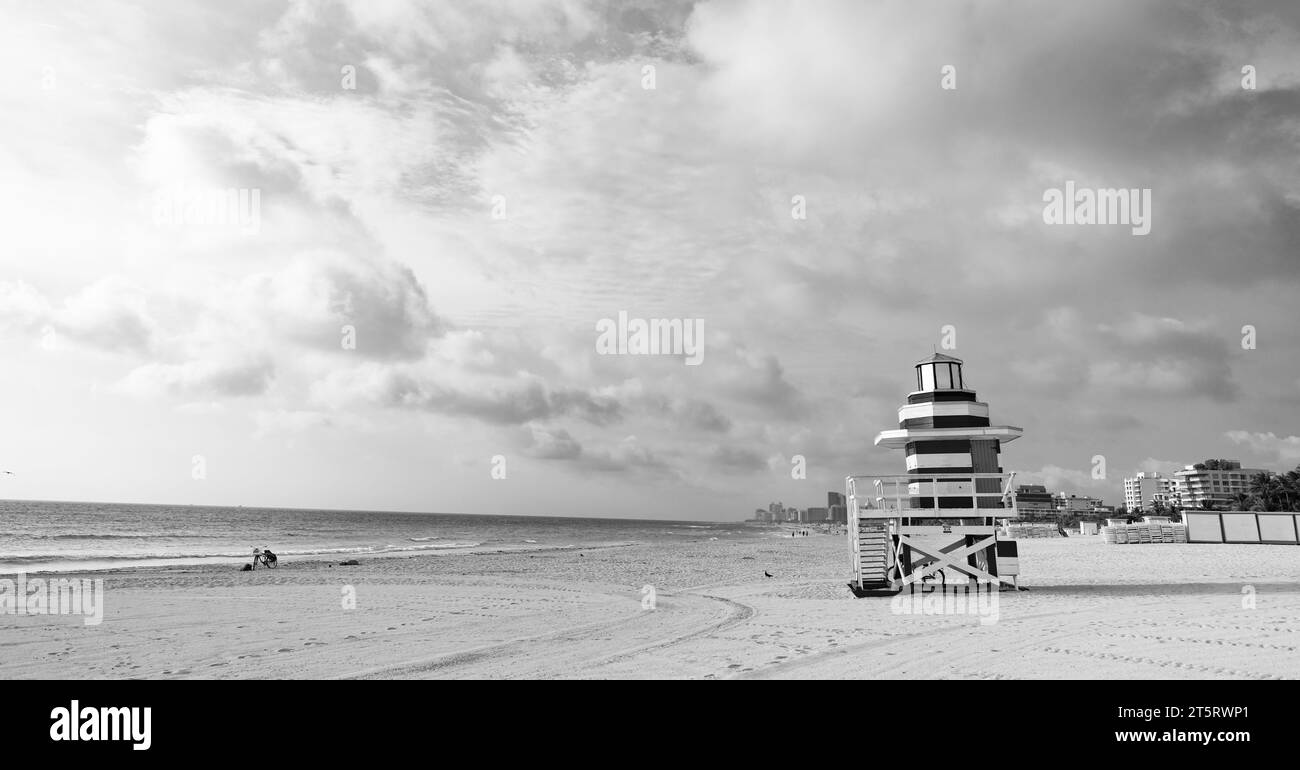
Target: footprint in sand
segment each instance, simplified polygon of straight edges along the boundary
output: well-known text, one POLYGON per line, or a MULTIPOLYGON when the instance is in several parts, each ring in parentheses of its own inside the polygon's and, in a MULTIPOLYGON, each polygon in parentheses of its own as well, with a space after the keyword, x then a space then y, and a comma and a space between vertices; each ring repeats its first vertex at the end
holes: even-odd
POLYGON ((275 651, 278 653, 284 653, 293 651, 293 648, 290 648, 286 647, 284 648, 280 648, 275 651))

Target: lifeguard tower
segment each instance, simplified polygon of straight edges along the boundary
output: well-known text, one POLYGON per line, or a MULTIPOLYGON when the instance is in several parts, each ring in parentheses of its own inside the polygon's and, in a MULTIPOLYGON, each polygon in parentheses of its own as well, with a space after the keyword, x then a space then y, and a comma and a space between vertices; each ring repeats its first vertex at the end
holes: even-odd
POLYGON ((859 597, 880 593, 894 593, 917 584, 938 581, 946 587, 956 584, 1015 587, 1018 565, 1015 541, 999 537, 997 519, 1018 519, 1012 484, 1015 473, 1004 473, 998 462, 1001 445, 1020 437, 1023 429, 1009 425, 991 426, 988 403, 980 402, 964 377, 962 360, 937 353, 915 364, 916 388, 898 410, 899 429, 882 431, 875 437, 875 445, 905 451, 906 475, 850 476, 846 479, 847 513, 853 572, 850 588, 859 597))

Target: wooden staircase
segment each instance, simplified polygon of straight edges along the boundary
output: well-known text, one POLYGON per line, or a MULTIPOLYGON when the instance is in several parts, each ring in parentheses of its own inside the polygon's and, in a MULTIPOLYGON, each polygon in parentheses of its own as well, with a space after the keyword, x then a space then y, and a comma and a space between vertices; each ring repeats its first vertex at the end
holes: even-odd
POLYGON ((869 523, 865 521, 859 523, 858 532, 858 556, 862 586, 887 585, 887 551, 889 547, 889 537, 884 523, 869 523))

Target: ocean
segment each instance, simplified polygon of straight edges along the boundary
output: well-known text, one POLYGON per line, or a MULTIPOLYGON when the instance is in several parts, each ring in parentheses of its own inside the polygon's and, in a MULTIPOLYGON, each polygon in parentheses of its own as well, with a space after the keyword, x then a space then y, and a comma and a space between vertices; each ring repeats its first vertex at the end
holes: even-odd
POLYGON ((761 535, 763 530, 739 522, 723 523, 533 516, 489 516, 454 514, 37 501, 0 501, 0 573, 97 570, 139 566, 249 562, 253 548, 271 548, 283 562, 299 558, 346 558, 410 552, 443 553, 580 547, 673 539, 731 538, 761 535))

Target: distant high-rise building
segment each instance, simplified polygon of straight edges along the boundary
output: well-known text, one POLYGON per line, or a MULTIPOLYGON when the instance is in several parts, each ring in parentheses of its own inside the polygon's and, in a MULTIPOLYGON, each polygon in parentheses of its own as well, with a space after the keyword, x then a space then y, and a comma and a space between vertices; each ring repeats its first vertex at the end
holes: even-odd
POLYGON ((1164 476, 1158 472, 1140 472, 1134 477, 1124 477, 1124 486, 1125 504, 1130 514, 1142 510, 1151 510, 1157 501, 1167 506, 1177 501, 1177 484, 1175 479, 1164 476))
POLYGON ((1046 518, 1055 518, 1056 512, 1056 505, 1052 494, 1042 485, 1018 485, 1016 492, 1016 508, 1022 518, 1027 521, 1046 518))
POLYGON ((819 507, 811 507, 806 509, 804 521, 808 523, 820 523, 828 520, 828 509, 819 507))
POLYGON ((828 520, 833 523, 847 524, 847 510, 845 494, 833 491, 828 491, 828 520))
POLYGON ((1252 476, 1268 472, 1261 469, 1243 469, 1238 461, 1225 461, 1212 468, 1204 464, 1188 465, 1182 470, 1175 472, 1177 500, 1181 508, 1199 509, 1207 505, 1222 509, 1231 508, 1236 495, 1250 490, 1252 476))
POLYGON ((1058 493, 1054 496, 1055 506, 1057 512, 1071 514, 1084 514, 1091 513, 1102 505, 1102 499, 1093 497, 1072 495, 1067 496, 1063 493, 1058 493))

